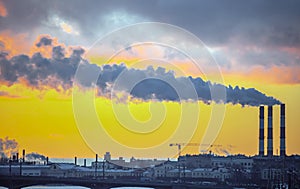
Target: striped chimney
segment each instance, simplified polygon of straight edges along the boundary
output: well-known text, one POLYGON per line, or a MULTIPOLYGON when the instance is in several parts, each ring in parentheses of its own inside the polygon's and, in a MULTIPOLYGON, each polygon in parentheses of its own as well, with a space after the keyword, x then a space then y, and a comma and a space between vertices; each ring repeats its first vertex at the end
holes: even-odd
POLYGON ((264 156, 264 106, 260 106, 259 109, 259 156, 264 156))
POLYGON ((286 144, 285 129, 286 131, 285 126, 285 104, 281 104, 280 107, 280 156, 285 156, 286 154, 286 146, 285 142, 286 144))
POLYGON ((273 108, 272 106, 268 106, 268 132, 267 149, 267 155, 268 157, 272 157, 273 155, 273 108))

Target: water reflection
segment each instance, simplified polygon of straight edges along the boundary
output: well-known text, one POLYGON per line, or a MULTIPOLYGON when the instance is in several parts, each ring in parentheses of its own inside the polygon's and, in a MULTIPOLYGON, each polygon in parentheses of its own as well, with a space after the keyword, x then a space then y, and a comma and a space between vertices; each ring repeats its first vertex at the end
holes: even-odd
MULTIPOLYGON (((90 189, 86 187, 76 186, 31 186, 29 187, 25 187, 21 189, 90 189)), ((115 187, 113 188, 110 189, 152 189, 154 188, 142 187, 115 187)), ((1 187, 0 185, 0 189, 8 189, 5 187, 1 187)))
MULTIPOLYGON (((90 189, 86 187, 76 186, 31 186, 29 187, 25 187, 21 189, 90 189)), ((110 189, 152 189, 154 188, 144 187, 115 187, 113 188, 110 189)), ((0 187, 0 189, 6 189, 8 188, 2 187, 0 187)))

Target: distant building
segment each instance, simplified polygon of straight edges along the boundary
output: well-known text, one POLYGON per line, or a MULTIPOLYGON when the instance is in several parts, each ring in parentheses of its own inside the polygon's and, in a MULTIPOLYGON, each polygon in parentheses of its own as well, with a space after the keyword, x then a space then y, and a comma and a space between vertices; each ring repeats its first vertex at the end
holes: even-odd
POLYGON ((40 176, 63 177, 99 177, 115 179, 121 178, 138 179, 145 181, 157 180, 166 181, 175 181, 200 182, 229 183, 238 186, 243 186, 251 184, 255 184, 258 186, 270 186, 287 185, 300 188, 300 156, 296 155, 290 156, 279 156, 265 157, 259 156, 249 157, 242 155, 226 156, 204 155, 206 154, 181 156, 178 161, 166 161, 146 159, 139 159, 131 158, 128 163, 122 158, 115 160, 110 158, 110 152, 104 154, 104 161, 93 162, 91 167, 75 165, 74 163, 53 163, 42 165, 36 165, 25 162, 21 164, 17 162, 4 163, 0 165, 0 176, 5 175, 40 176))
POLYGON ((211 168, 198 168, 193 170, 192 171, 192 178, 211 179, 217 180, 220 181, 225 181, 225 180, 230 178, 231 176, 229 169, 223 168, 219 168, 215 169, 211 168))
POLYGON ((282 169, 270 168, 264 168, 266 169, 262 169, 261 174, 261 179, 264 180, 279 180, 282 176, 282 169))
POLYGON ((20 164, 15 164, 10 166, 7 164, 4 165, 0 165, 0 176, 3 175, 20 175, 20 173, 24 176, 45 176, 45 172, 51 167, 47 165, 22 165, 20 169, 20 164))
POLYGON ((102 169, 104 165, 104 169, 122 169, 137 168, 141 168, 154 167, 154 166, 162 163, 166 161, 165 160, 149 159, 137 159, 133 157, 131 158, 129 162, 126 161, 122 158, 124 157, 119 157, 119 159, 111 159, 111 155, 110 152, 106 152, 104 155, 104 162, 100 161, 97 162, 97 165, 96 164, 96 162, 92 162, 92 168, 94 168, 97 166, 98 170, 99 169, 102 169))
POLYGON ((104 160, 106 161, 110 161, 111 160, 111 156, 110 152, 106 152, 104 155, 104 160))
POLYGON ((22 176, 41 176, 41 169, 37 169, 33 167, 32 169, 26 169, 22 170, 22 176))
POLYGON ((177 162, 167 161, 163 163, 155 166, 153 169, 154 171, 154 175, 152 175, 156 178, 163 177, 167 177, 167 172, 176 168, 177 166, 177 162))
POLYGON ((235 156, 229 156, 225 157, 219 156, 213 156, 211 159, 211 166, 214 167, 228 167, 226 168, 233 167, 238 167, 242 169, 246 169, 250 171, 252 169, 253 165, 253 160, 251 157, 247 157, 242 155, 237 155, 235 156))
POLYGON ((185 164, 186 167, 190 169, 202 167, 211 167, 211 159, 212 155, 206 154, 200 154, 198 155, 192 155, 180 156, 179 159, 179 163, 185 164))

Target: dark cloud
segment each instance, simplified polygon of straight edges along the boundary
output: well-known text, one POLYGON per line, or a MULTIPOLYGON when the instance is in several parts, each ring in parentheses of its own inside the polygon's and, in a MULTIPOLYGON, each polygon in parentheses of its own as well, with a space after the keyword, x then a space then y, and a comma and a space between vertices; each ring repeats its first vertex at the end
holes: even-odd
MULTIPOLYGON (((298 23, 300 19, 300 1, 295 0, 283 1, 263 1, 259 0, 243 1, 237 0, 223 1, 213 0, 205 1, 191 0, 187 2, 183 0, 152 0, 148 1, 130 0, 119 1, 115 0, 110 1, 96 0, 83 1, 79 0, 66 0, 62 1, 54 0, 46 0, 41 3, 33 0, 21 1, 12 0, 3 2, 8 11, 7 17, 0 17, 0 32, 8 30, 12 33, 28 33, 27 37, 34 41, 37 35, 44 33, 58 37, 60 41, 68 45, 74 45, 89 46, 101 37, 114 30, 127 25, 145 21, 161 22, 175 25, 183 28, 193 33, 209 46, 212 47, 216 46, 227 47, 228 51, 215 55, 222 68, 234 68, 237 70, 243 70, 243 66, 262 65, 268 67, 281 65, 290 66, 299 65, 299 56, 282 50, 282 47, 286 47, 300 49, 300 26, 298 23), (70 25, 74 30, 73 34, 67 33, 60 27, 62 23, 70 25), (247 47, 257 47, 261 49, 261 53, 251 49, 247 47), (243 53, 236 53, 238 51, 243 53)), ((35 44, 39 47, 43 45, 53 45, 49 38, 45 37, 35 44)), ((64 57, 62 49, 58 46, 52 55, 59 59, 64 57)), ((166 58, 171 58, 177 55, 167 52, 166 58)), ((127 47, 128 52, 131 52, 131 48, 127 47)), ((111 46, 114 47, 113 41, 111 46)), ((0 56, 4 56, 3 52, 0 56)))
POLYGON ((39 3, 38 2, 34 0, 30 0, 21 2, 15 1, 6 0, 2 2, 5 6, 7 10, 8 14, 6 18, 1 17, 0 20, 1 29, 0 30, 6 30, 8 29, 12 31, 17 33, 19 32, 23 33, 24 32, 32 31, 38 27, 40 27, 43 22, 47 19, 49 11, 49 7, 50 8, 52 3, 51 2, 47 2, 39 3))
POLYGON ((64 48, 61 46, 55 46, 54 48, 53 46, 52 53, 52 58, 56 60, 62 60, 60 59, 64 58, 65 52, 64 53, 64 48))
POLYGON ((11 85, 20 81, 22 78, 28 81, 31 86, 41 89, 45 87, 51 87, 58 90, 61 86, 64 89, 69 89, 72 85, 72 80, 76 71, 78 65, 82 60, 82 56, 85 50, 81 48, 73 48, 70 56, 65 56, 65 51, 64 47, 60 46, 53 46, 52 49, 52 57, 50 58, 43 57, 41 53, 37 52, 30 57, 30 56, 22 54, 14 56, 10 59, 6 56, 0 56, 0 79, 11 85))
POLYGON ((40 41, 37 43, 36 44, 37 47, 46 46, 51 46, 52 44, 52 39, 49 37, 43 36, 45 37, 41 37, 40 41))
POLYGON ((154 0, 143 2, 135 0, 115 1, 117 0, 107 1, 87 1, 73 0, 57 1, 47 0, 40 3, 31 0, 25 1, 4 1, 9 13, 14 13, 0 19, 1 30, 11 29, 17 32, 27 32, 39 27, 48 27, 50 33, 54 26, 46 24, 51 16, 55 15, 78 26, 82 37, 90 38, 97 37, 102 34, 101 31, 110 31, 105 28, 110 27, 109 29, 117 29, 113 26, 119 27, 124 25, 141 21, 153 21, 169 23, 182 27, 194 33, 203 40, 210 44, 224 44, 233 37, 240 36, 248 43, 255 43, 267 45, 271 45, 300 46, 299 36, 300 34, 300 27, 298 23, 300 18, 300 2, 295 0, 287 1, 265 1, 255 0, 246 2, 237 0, 225 1, 209 0, 211 1, 202 1, 192 0, 188 2, 181 0, 154 0), (132 15, 141 19, 133 19, 133 17, 125 17, 132 15))

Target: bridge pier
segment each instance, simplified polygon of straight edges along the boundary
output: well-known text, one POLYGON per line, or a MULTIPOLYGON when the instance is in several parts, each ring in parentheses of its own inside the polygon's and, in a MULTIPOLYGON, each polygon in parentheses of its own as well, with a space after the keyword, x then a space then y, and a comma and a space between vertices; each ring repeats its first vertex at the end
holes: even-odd
POLYGON ((23 187, 16 186, 15 187, 12 183, 8 188, 9 189, 21 189, 23 187))
POLYGON ((156 189, 172 189, 172 187, 168 187, 164 186, 163 187, 161 186, 159 187, 153 187, 156 189))
POLYGON ((9 181, 9 185, 5 187, 7 187, 9 189, 21 189, 21 187, 17 186, 14 185, 12 181, 9 181))
POLYGON ((93 186, 89 188, 93 189, 110 189, 112 187, 102 186, 93 186))
POLYGON ((171 189, 188 189, 190 188, 182 185, 178 186, 179 185, 175 185, 171 187, 173 188, 171 189))

